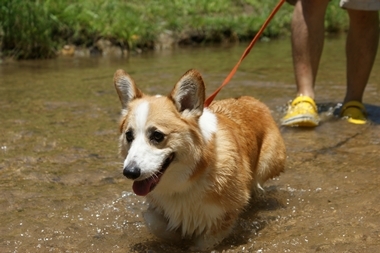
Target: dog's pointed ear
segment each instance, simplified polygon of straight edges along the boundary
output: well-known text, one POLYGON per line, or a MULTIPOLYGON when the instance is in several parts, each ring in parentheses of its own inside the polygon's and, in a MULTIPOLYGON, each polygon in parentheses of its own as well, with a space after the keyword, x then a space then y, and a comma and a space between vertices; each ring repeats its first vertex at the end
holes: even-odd
POLYGON ((200 116, 202 114, 205 98, 205 86, 202 78, 199 72, 195 70, 191 69, 184 74, 177 83, 173 89, 169 96, 174 102, 176 106, 178 111, 182 113, 187 110, 196 115, 200 116))
POLYGON ((127 106, 129 102, 136 98, 141 98, 143 94, 136 86, 135 83, 131 77, 123 70, 120 69, 115 72, 114 77, 114 85, 119 97, 123 109, 125 109, 127 106))

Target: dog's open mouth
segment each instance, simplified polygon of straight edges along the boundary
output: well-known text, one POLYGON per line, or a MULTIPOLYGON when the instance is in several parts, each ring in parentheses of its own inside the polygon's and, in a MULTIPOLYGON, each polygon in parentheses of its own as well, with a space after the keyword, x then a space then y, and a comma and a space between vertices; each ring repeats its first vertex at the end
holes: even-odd
POLYGON ((133 186, 133 190, 136 195, 143 196, 147 195, 150 192, 154 189, 159 182, 162 176, 173 160, 174 158, 174 153, 171 153, 166 159, 162 165, 161 169, 149 178, 139 181, 134 181, 133 186))

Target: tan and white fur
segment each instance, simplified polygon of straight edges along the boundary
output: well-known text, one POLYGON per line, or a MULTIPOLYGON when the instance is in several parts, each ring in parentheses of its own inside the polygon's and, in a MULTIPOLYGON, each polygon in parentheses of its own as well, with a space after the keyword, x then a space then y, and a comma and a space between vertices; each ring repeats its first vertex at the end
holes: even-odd
POLYGON ((144 216, 147 226, 151 232, 164 239, 176 240, 180 237, 194 239, 193 250, 205 250, 213 248, 229 235, 240 213, 244 210, 250 199, 266 180, 279 175, 284 170, 285 156, 285 146, 279 130, 266 105, 251 97, 230 98, 214 102, 208 107, 204 107, 205 95, 205 86, 201 75, 195 70, 190 70, 181 77, 168 96, 149 96, 140 91, 131 77, 122 70, 117 70, 114 76, 114 84, 122 105, 122 113, 120 127, 120 153, 124 159, 123 174, 133 180, 133 189, 136 194, 146 196, 149 207, 144 216))

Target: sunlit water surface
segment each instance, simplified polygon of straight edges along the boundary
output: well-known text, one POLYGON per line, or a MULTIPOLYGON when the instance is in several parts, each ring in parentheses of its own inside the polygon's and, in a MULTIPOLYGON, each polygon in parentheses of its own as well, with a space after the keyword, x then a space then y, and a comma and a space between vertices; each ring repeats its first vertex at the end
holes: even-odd
MULTIPOLYGON (((131 190, 131 182, 122 176, 122 159, 117 156, 118 122, 120 105, 112 83, 113 72, 122 67, 134 78, 141 89, 150 94, 167 94, 181 75, 190 68, 196 68, 203 74, 208 95, 219 86, 244 51, 245 43, 237 46, 177 49, 169 51, 142 54, 125 59, 99 58, 64 58, 41 61, 8 62, 0 65, 0 209, 0 252, 187 252, 187 245, 181 242, 162 243, 148 233, 141 217, 141 211, 147 208, 143 198, 137 197, 131 190)), ((254 202, 240 218, 233 233, 213 252, 380 252, 380 60, 378 55, 364 99, 372 122, 366 125, 351 125, 333 115, 333 110, 342 100, 345 90, 345 62, 343 37, 326 41, 316 89, 317 101, 323 120, 320 126, 314 130, 280 128, 287 146, 288 157, 285 173, 265 185, 266 195, 260 200, 254 202)), ((277 123, 295 92, 290 46, 287 40, 257 43, 233 79, 217 98, 245 95, 255 96, 269 106, 277 123)))

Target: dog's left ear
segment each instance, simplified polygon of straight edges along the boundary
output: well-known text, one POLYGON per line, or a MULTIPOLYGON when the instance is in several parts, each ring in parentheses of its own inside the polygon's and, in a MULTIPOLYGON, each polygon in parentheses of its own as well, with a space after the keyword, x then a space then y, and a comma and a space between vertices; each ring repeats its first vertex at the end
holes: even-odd
POLYGON ((173 89, 169 96, 174 102, 176 106, 178 111, 182 113, 186 110, 188 110, 198 116, 202 115, 205 97, 205 86, 202 78, 199 72, 193 69, 191 69, 184 74, 177 83, 173 89))
POLYGON ((124 71, 124 70, 120 69, 115 72, 114 77, 114 85, 119 97, 123 109, 126 109, 127 106, 130 101, 136 98, 140 98, 144 95, 143 94, 137 87, 135 83, 131 77, 124 71))

